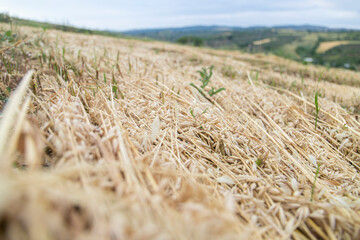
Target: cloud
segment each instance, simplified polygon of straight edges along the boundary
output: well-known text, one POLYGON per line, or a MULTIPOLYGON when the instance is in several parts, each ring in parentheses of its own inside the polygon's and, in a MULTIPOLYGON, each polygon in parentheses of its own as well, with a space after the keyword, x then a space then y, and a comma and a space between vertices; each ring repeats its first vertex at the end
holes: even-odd
POLYGON ((279 0, 267 1, 269 0, 224 0, 220 1, 202 0, 175 0, 171 1, 163 0, 135 0, 131 1, 127 0, 65 0, 59 1, 47 0, 11 0, 0 0, 0 11, 8 11, 12 14, 21 17, 39 20, 44 20, 59 23, 68 22, 77 26, 84 26, 92 28, 122 30, 136 28, 148 28, 193 25, 225 25, 238 26, 265 25, 270 26, 274 25, 301 24, 307 23, 317 25, 351 27, 360 25, 360 2, 356 0, 305 0, 301 1, 279 0))

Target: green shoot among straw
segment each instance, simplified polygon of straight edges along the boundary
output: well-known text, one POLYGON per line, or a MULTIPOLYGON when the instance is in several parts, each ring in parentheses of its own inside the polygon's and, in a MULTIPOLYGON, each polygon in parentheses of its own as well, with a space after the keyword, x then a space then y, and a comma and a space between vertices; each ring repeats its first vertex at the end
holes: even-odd
POLYGON ((225 88, 220 88, 217 90, 216 91, 213 87, 212 89, 208 91, 209 95, 212 96, 220 92, 221 91, 225 90, 225 88))
POLYGON ((311 195, 310 201, 313 201, 313 197, 315 188, 315 185, 318 177, 320 166, 320 164, 317 164, 317 169, 315 174, 314 181, 312 186, 311 195))
POLYGON ((318 97, 319 93, 318 95, 318 91, 316 91, 315 96, 315 108, 316 106, 315 111, 316 111, 315 122, 315 131, 317 128, 318 116, 320 108, 319 109, 318 97))
MULTIPOLYGON (((197 71, 200 75, 199 81, 203 84, 200 85, 200 87, 196 86, 194 83, 190 83, 191 86, 197 89, 200 94, 208 100, 213 103, 214 102, 210 99, 208 97, 203 90, 205 90, 205 87, 211 82, 210 80, 213 74, 213 70, 214 66, 213 65, 208 68, 202 68, 202 71, 197 71)), ((210 97, 226 89, 224 88, 220 88, 216 90, 215 88, 211 87, 212 88, 208 91, 207 92, 210 97)))
POLYGON ((190 113, 192 117, 196 120, 196 116, 191 108, 190 109, 190 113))
POLYGON ((314 99, 315 107, 315 113, 316 111, 315 120, 315 131, 317 128, 318 117, 320 109, 318 99, 319 94, 318 89, 318 84, 320 81, 324 72, 324 70, 320 75, 317 82, 316 90, 314 99))
POLYGON ((196 71, 200 74, 201 78, 199 79, 202 83, 202 85, 200 86, 203 90, 210 82, 210 78, 211 78, 213 74, 213 70, 214 66, 213 65, 209 67, 209 73, 206 68, 202 68, 202 71, 196 71))

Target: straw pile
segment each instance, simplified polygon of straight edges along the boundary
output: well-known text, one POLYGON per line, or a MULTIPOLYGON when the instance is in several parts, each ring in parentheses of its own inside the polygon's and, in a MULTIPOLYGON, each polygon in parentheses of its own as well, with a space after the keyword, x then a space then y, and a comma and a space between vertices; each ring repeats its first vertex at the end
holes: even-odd
POLYGON ((360 233, 360 147, 360 125, 358 121, 360 74, 351 71, 328 69, 318 84, 317 79, 324 69, 300 64, 272 56, 246 54, 188 47, 156 42, 147 42, 67 33, 29 28, 18 28, 19 41, 1 46, 1 94, 4 107, 1 114, 0 169, 0 239, 7 239, 286 239, 360 239, 360 233), (211 65, 216 66, 209 86, 227 89, 206 99, 189 83, 200 85, 198 70, 211 65), (315 131, 315 113, 314 96, 316 89, 320 92, 318 126, 315 131))

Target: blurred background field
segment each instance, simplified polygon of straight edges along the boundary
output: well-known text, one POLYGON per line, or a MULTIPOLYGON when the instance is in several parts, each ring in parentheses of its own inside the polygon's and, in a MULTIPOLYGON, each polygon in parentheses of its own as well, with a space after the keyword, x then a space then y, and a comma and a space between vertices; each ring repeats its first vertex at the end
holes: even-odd
MULTIPOLYGON (((219 26, 199 26, 179 28, 150 29, 126 31, 92 30, 85 28, 79 28, 67 25, 55 24, 29 20, 13 17, 12 20, 15 24, 40 27, 44 29, 52 28, 67 31, 90 34, 127 38, 136 38, 148 40, 155 40, 166 41, 181 44, 227 50, 238 50, 242 52, 253 53, 269 53, 301 62, 305 64, 311 63, 321 65, 328 67, 337 67, 349 69, 357 71, 360 69, 360 30, 338 29, 308 25, 298 26, 293 25, 272 27, 251 27, 247 28, 219 26)), ((10 15, 0 13, 0 22, 10 22, 10 15)))
POLYGON ((307 25, 303 26, 280 26, 273 28, 255 27, 251 28, 209 27, 196 27, 173 29, 136 30, 124 33, 131 36, 142 37, 159 40, 168 41, 197 46, 204 46, 218 49, 237 50, 250 53, 272 53, 287 58, 306 63, 313 63, 330 67, 340 67, 355 70, 359 70, 360 64, 360 31, 355 30, 335 29, 307 25))

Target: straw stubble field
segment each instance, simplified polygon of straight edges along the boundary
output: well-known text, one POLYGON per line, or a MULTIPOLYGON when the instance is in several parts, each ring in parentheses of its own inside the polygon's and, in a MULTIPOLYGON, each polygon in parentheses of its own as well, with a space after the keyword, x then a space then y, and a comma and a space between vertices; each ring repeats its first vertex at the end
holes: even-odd
MULTIPOLYGON (((0 239, 246 239, 359 239, 360 235, 360 166, 360 125, 358 121, 360 74, 355 72, 306 66, 273 56, 257 55, 197 48, 160 43, 67 33, 52 30, 18 27, 18 40, 1 47, 1 84, 2 106, 6 103, 1 115, 0 168, 0 239), (207 100, 189 83, 199 84, 198 69, 215 65, 210 86, 227 88, 207 100), (314 95, 318 89, 320 110, 316 131, 314 95), (317 83, 317 79, 324 70, 323 80, 317 83)), ((1 24, 2 30, 9 27, 1 24)))

